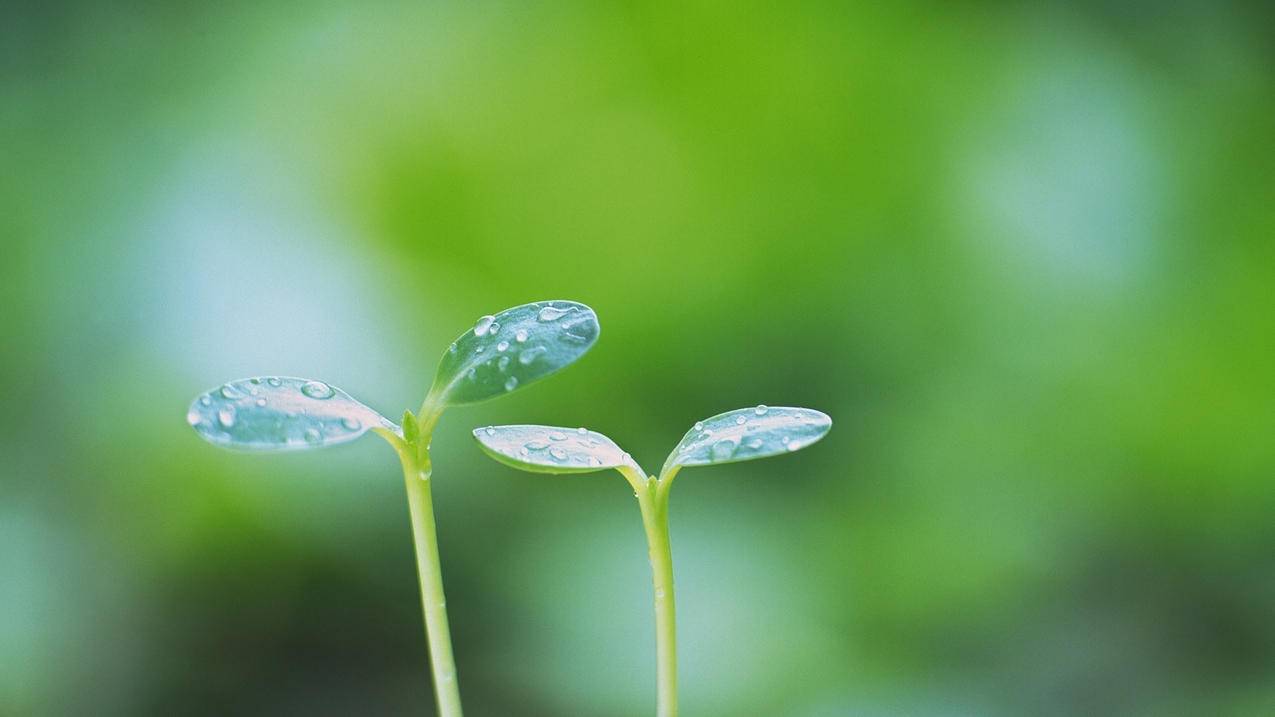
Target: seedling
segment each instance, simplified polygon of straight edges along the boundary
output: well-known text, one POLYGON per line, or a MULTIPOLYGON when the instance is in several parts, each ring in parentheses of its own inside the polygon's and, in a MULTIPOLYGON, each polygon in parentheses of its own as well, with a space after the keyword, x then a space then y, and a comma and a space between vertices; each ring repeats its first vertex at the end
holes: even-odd
POLYGON ((674 717, 677 713, 676 639, 673 572, 668 527, 668 503, 671 483, 683 467, 738 462, 796 451, 820 440, 831 428, 831 419, 821 412, 800 408, 758 406, 723 413, 695 424, 668 457, 659 476, 648 476, 632 458, 605 435, 585 429, 530 425, 491 426, 474 430, 474 435, 485 452, 501 463, 530 472, 561 474, 584 473, 615 468, 628 480, 638 501, 645 530, 653 576, 657 655, 657 710, 660 717, 674 717))
POLYGON ((521 388, 574 362, 595 343, 600 330, 594 311, 585 305, 565 300, 526 304, 482 317, 444 352, 432 384, 418 412, 404 411, 401 427, 336 387, 317 380, 270 376, 232 381, 196 397, 188 412, 187 421, 205 440, 222 447, 247 451, 272 452, 317 448, 353 441, 371 430, 393 446, 402 464, 413 531, 425 626, 438 711, 444 717, 460 717, 461 707, 444 597, 431 495, 432 464, 430 450, 433 430, 445 408, 490 399, 521 388))

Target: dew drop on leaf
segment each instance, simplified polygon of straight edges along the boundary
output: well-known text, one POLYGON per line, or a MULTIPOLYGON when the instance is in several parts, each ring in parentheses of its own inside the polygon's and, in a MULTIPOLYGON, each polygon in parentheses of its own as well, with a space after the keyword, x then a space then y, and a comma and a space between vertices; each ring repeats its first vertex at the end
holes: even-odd
POLYGON ((510 357, 506 355, 507 356, 501 356, 497 362, 497 367, 501 372, 505 372, 509 365, 510 361, 510 357))
POLYGON ((359 419, 351 417, 346 417, 341 420, 342 426, 347 430, 354 431, 358 430, 363 426, 359 419))
POLYGON ((513 391, 518 385, 518 381, 517 377, 511 376, 504 382, 504 387, 506 391, 513 391))
POLYGON ((754 409, 754 413, 759 416, 762 416, 766 414, 768 410, 768 407, 764 405, 759 405, 754 409))
POLYGON ((554 441, 562 441, 567 438, 566 434, 556 431, 548 433, 549 438, 554 441))
POLYGON ((242 398, 244 395, 241 391, 230 384, 224 384, 220 390, 220 394, 223 398, 231 400, 242 398))
POLYGON ((581 427, 577 428, 577 433, 582 435, 586 435, 588 432, 586 428, 584 427, 581 427))
POLYGON ((494 316, 490 315, 484 315, 477 320, 474 327, 473 332, 476 337, 482 337, 486 335, 490 329, 494 321, 494 316))
POLYGON ((190 426, 197 426, 202 420, 201 414, 192 408, 188 413, 186 419, 190 426))
POLYGON ((721 439, 712 446, 711 452, 712 456, 715 460, 724 460, 733 456, 736 446, 734 442, 728 439, 721 439))
POLYGON ((211 397, 205 394, 199 398, 199 403, 204 406, 210 406, 212 401, 211 397))
POLYGON ((528 336, 528 331, 519 329, 515 334, 515 341, 519 343, 523 343, 527 340, 528 336))
POLYGON ((233 428, 236 422, 236 413, 233 406, 228 405, 221 408, 218 412, 218 422, 222 428, 227 429, 233 428))
POLYGON ((498 343, 496 348, 498 352, 502 352, 506 351, 509 347, 509 342, 503 340, 498 343))
POLYGON ((301 390, 303 394, 311 398, 322 400, 331 398, 334 394, 332 387, 320 381, 308 381, 302 386, 301 390))
POLYGON ((568 311, 556 308, 551 305, 541 308, 538 314, 538 320, 542 322, 550 322, 555 321, 568 313, 568 311))
POLYGON ((303 437, 306 442, 312 444, 317 444, 323 442, 323 437, 318 429, 312 427, 306 429, 303 434, 303 437))
POLYGON ((567 456, 566 452, 559 448, 555 447, 550 449, 549 453, 552 458, 559 461, 565 460, 567 456))
POLYGON ((698 421, 694 424, 694 429, 697 431, 702 431, 704 427, 702 422, 698 421))
POLYGON ((738 425, 743 425, 747 420, 745 416, 741 415, 736 417, 735 422, 738 425))
POLYGON ((548 446, 548 444, 544 442, 536 440, 526 442, 525 446, 527 449, 534 450, 542 450, 548 446))

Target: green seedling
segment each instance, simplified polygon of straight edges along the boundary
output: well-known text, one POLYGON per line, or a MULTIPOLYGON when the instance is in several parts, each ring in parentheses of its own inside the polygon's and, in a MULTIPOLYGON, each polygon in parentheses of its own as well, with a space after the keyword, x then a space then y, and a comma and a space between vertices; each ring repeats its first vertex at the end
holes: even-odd
POLYGON ((461 716, 461 704, 445 606, 431 493, 432 462, 430 452, 432 434, 441 414, 450 406, 474 403, 506 394, 546 376, 579 359, 596 341, 600 330, 594 311, 585 305, 564 300, 528 304, 483 317, 444 351, 432 384, 418 412, 404 411, 401 427, 331 384, 316 380, 270 376, 231 381, 197 397, 189 409, 187 421, 203 439, 222 447, 246 451, 273 452, 317 448, 352 441, 372 430, 393 446, 402 464, 413 531, 431 669, 439 713, 445 717, 461 716))
POLYGON ((674 717, 677 713, 677 680, 674 584, 668 526, 668 501, 672 482, 682 468, 752 460, 799 450, 821 439, 831 429, 831 418, 811 409, 757 406, 723 413, 697 423, 689 430, 666 460, 659 476, 648 476, 634 460, 608 437, 586 429, 530 425, 491 426, 473 431, 484 452, 501 463, 530 472, 558 474, 586 473, 606 469, 617 469, 630 483, 638 500, 647 540, 653 578, 657 655, 657 713, 662 717, 674 717))

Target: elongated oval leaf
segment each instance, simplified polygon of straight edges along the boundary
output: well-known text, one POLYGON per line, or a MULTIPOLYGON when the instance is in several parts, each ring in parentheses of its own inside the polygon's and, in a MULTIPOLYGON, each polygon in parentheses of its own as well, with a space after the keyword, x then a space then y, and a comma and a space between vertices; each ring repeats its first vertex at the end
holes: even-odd
POLYGON ((675 466, 689 466, 736 462, 771 456, 801 449, 821 439, 831 428, 831 417, 818 411, 802 408, 758 406, 754 408, 733 410, 696 423, 684 436, 665 463, 664 472, 675 466))
POLYGON ((205 440, 226 448, 256 451, 282 451, 315 448, 354 440, 373 428, 383 427, 398 430, 392 422, 342 391, 323 382, 301 378, 269 376, 244 379, 228 382, 197 397, 188 410, 187 421, 205 440))
POLYGON ((582 428, 570 428, 534 425, 505 425, 474 429, 473 434, 484 451, 494 459, 507 465, 531 472, 560 474, 569 473, 582 473, 627 466, 641 470, 630 456, 605 435, 582 428))
POLYGON ((545 301, 518 306, 478 320, 473 328, 457 338, 443 355, 430 391, 431 397, 445 405, 467 404, 489 399, 525 386, 572 363, 590 349, 599 336, 599 326, 595 312, 586 305, 568 301, 545 301))

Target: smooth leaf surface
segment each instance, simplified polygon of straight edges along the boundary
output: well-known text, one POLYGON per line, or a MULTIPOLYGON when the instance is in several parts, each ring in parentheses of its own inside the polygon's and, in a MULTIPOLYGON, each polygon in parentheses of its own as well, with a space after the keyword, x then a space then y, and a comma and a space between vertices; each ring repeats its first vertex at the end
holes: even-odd
POLYGON ((683 438, 665 463, 664 472, 675 466, 689 466, 736 462, 766 457, 799 450, 821 439, 831 428, 831 418, 819 411, 803 408, 758 406, 753 408, 738 409, 717 415, 697 423, 683 438))
POLYGON ((443 356, 430 391, 431 398, 443 405, 455 405, 479 402, 521 388, 574 362, 594 345, 600 332, 596 314, 588 306, 575 302, 555 300, 528 304, 505 310, 494 316, 482 316, 473 327, 455 340, 443 356))
POLYGON ((585 429, 534 425, 505 425, 474 429, 473 434, 484 451, 498 461, 510 466, 532 472, 560 474, 567 473, 582 473, 625 466, 629 466, 641 471, 633 459, 605 435, 585 429))
POLYGON ((397 431, 397 426, 387 419, 342 391, 323 382, 301 378, 271 376, 251 378, 228 382, 197 397, 188 410, 187 421, 206 441, 228 448, 256 451, 281 451, 307 449, 342 443, 356 439, 372 428, 384 427, 397 431))

